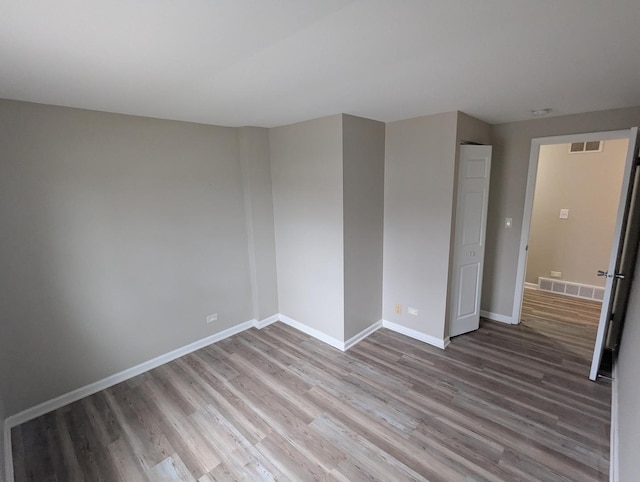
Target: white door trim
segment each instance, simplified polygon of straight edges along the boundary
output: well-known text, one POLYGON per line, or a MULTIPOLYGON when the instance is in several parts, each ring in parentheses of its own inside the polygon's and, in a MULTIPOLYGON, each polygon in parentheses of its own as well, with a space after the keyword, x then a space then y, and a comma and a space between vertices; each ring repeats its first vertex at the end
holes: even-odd
POLYGON ((527 252, 527 246, 529 241, 531 221, 540 147, 544 145, 555 144, 565 144, 575 142, 580 142, 617 139, 629 139, 630 129, 599 132, 533 138, 531 144, 525 201, 523 214, 520 244, 516 278, 512 318, 513 324, 520 324, 522 301, 525 283, 527 252))

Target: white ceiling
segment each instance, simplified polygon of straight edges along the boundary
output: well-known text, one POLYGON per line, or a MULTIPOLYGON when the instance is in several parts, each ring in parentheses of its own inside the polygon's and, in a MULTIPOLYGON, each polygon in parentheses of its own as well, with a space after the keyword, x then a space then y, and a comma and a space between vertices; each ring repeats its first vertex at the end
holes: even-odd
POLYGON ((114 112, 232 126, 248 125, 275 126, 342 112, 388 121, 459 109, 492 123, 528 119, 532 109, 551 107, 555 115, 640 105, 640 1, 636 0, 364 0, 1 0, 0 5, 0 97, 114 112))

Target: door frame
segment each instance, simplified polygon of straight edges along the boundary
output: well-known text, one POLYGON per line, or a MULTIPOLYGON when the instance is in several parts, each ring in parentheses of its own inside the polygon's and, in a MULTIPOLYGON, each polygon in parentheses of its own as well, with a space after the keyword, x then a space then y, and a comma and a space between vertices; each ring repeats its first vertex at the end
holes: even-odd
POLYGON ((515 288, 512 316, 512 324, 519 324, 521 320, 521 315, 525 283, 527 256, 527 249, 529 241, 531 223, 540 149, 541 145, 560 144, 566 144, 574 142, 582 142, 619 139, 628 139, 631 131, 629 128, 623 130, 607 131, 533 138, 531 144, 525 201, 522 222, 515 288))

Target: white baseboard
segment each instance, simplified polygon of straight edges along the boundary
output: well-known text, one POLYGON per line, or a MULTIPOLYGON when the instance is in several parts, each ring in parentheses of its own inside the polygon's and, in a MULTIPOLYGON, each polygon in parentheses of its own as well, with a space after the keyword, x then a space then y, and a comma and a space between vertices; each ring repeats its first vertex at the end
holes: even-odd
POLYGON ((510 316, 503 315, 482 310, 481 309, 480 314, 481 316, 490 320, 504 323, 509 324, 514 324, 513 322, 513 318, 510 316))
POLYGON ((295 320, 285 315, 279 314, 279 321, 334 347, 342 351, 347 350, 362 340, 382 327, 386 328, 442 349, 446 348, 450 342, 450 338, 440 339, 386 320, 380 320, 354 336, 345 342, 342 342, 319 331, 295 320))
POLYGON ((11 437, 11 429, 6 421, 2 422, 3 429, 4 451, 4 461, 5 465, 4 469, 6 482, 14 482, 14 472, 12 456, 11 437))
POLYGON ((256 320, 250 320, 207 337, 130 368, 44 402, 7 418, 5 422, 9 429, 98 392, 148 371, 204 347, 234 335, 254 326, 256 320))
POLYGON ((329 336, 322 332, 297 321, 285 315, 279 314, 279 319, 281 322, 317 339, 338 349, 344 352, 344 342, 329 336))
POLYGON ((264 328, 269 325, 279 321, 280 314, 277 313, 269 317, 259 321, 255 321, 254 326, 255 328, 260 329, 264 328))
MULTIPOLYGON (((71 391, 10 416, 5 421, 5 431, 10 433, 10 429, 16 426, 74 402, 117 384, 139 375, 164 364, 253 327, 261 329, 275 322, 280 321, 334 347, 344 351, 346 344, 319 331, 281 314, 275 314, 263 320, 250 320, 207 337, 142 363, 138 365, 71 391)), ((357 335, 348 341, 350 347, 380 327, 378 322, 357 335)))
POLYGON ((538 284, 534 283, 526 282, 524 283, 524 287, 528 289, 537 290, 538 288, 538 284))
POLYGON ((610 474, 609 478, 610 482, 619 482, 619 410, 618 377, 618 371, 617 362, 614 362, 613 368, 611 394, 612 392, 611 409, 610 447, 610 474))
POLYGON ((308 326, 283 314, 278 314, 263 321, 268 321, 266 325, 262 325, 263 322, 256 323, 256 328, 261 328, 275 321, 279 321, 312 337, 342 351, 346 351, 356 344, 364 339, 382 327, 382 319, 371 325, 344 342, 334 338, 314 328, 308 326))
POLYGON ((342 351, 347 350, 374 332, 383 327, 437 347, 444 349, 450 342, 449 338, 439 339, 423 333, 382 319, 368 327, 345 342, 338 340, 282 314, 275 314, 263 320, 250 320, 162 355, 133 367, 49 400, 7 418, 4 422, 4 428, 3 432, 4 442, 6 482, 13 482, 13 465, 11 445, 11 429, 16 426, 115 385, 176 359, 253 327, 261 329, 277 321, 281 322, 334 347, 342 351))
POLYGON ((382 320, 380 320, 366 328, 343 343, 343 351, 346 351, 362 340, 364 339, 382 327, 383 323, 382 320))
POLYGON ((407 327, 383 319, 382 324, 383 327, 426 343, 442 349, 446 348, 450 342, 449 337, 442 339, 437 338, 407 327))

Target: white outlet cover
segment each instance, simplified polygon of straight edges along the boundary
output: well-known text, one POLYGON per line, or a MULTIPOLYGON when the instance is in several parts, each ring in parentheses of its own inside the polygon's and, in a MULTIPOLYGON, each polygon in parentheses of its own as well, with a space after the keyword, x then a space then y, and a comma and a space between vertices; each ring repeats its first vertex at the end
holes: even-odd
POLYGON ((418 316, 419 314, 419 310, 416 308, 408 307, 407 312, 411 315, 418 316))
POLYGON ((210 315, 206 317, 206 319, 207 323, 211 323, 215 321, 217 321, 218 317, 217 313, 210 315))
POLYGON ((505 217, 505 228, 511 228, 513 224, 513 221, 511 217, 507 217, 506 219, 505 217))
POLYGON ((561 209, 560 212, 559 218, 562 219, 568 219, 569 217, 569 209, 561 209))

